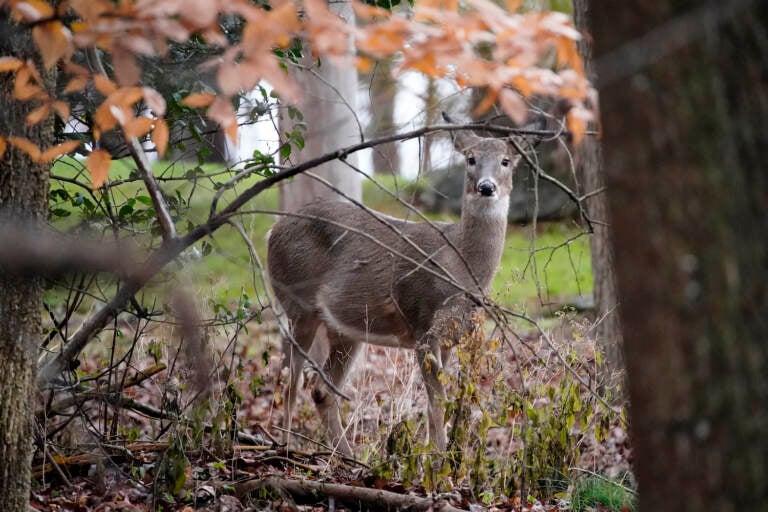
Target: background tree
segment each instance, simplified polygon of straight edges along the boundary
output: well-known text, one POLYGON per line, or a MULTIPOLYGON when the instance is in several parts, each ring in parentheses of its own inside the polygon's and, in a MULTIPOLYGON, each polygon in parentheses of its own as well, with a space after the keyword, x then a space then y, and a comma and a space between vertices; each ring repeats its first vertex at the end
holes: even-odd
MULTIPOLYGON (((294 165, 319 156, 336 148, 344 147, 361 141, 363 134, 358 116, 357 95, 357 72, 354 66, 330 59, 318 57, 316 48, 305 44, 299 68, 293 72, 293 76, 303 93, 303 98, 298 110, 292 109, 283 112, 280 122, 281 131, 288 134, 286 143, 293 145, 295 150, 285 159, 294 165)), ((316 198, 337 198, 338 194, 327 186, 307 175, 301 175, 280 185, 280 205, 284 211, 294 211, 316 198)), ((338 162, 331 162, 320 166, 312 171, 350 197, 360 201, 362 194, 362 177, 347 166, 338 162)), ((355 25, 355 16, 349 1, 329 2, 330 11, 338 14, 350 25, 355 25)), ((358 167, 358 157, 355 153, 349 157, 348 164, 358 167)), ((350 44, 354 37, 350 34, 350 44)))
POLYGON ((746 510, 763 508, 768 498, 768 408, 768 357, 765 340, 768 335, 768 245, 768 187, 763 156, 768 140, 765 120, 768 116, 768 51, 765 44, 768 3, 734 1, 711 3, 661 1, 642 5, 594 0, 592 14, 602 113, 603 143, 615 240, 617 277, 622 298, 622 313, 636 471, 640 489, 640 509, 645 511, 746 510))
MULTIPOLYGON (((41 277, 11 275, 0 269, 0 493, 5 510, 27 510, 30 467, 33 449, 33 426, 32 417, 35 392, 35 374, 41 326, 40 305, 42 301, 41 277)), ((0 225, 14 225, 39 226, 47 221, 49 162, 31 163, 26 153, 14 147, 5 148, 3 143, 4 154, 0 160, 0 225)), ((51 119, 25 130, 25 120, 33 108, 28 104, 13 99, 14 81, 6 73, 0 76, 0 132, 12 136, 24 135, 45 149, 53 144, 53 124, 51 119)), ((30 33, 11 22, 7 11, 0 10, 0 55, 13 54, 25 59, 35 59, 36 53, 30 33)), ((53 80, 50 74, 45 76, 48 84, 53 80)), ((3 239, 4 244, 12 243, 3 239)))
MULTIPOLYGON (((619 310, 619 297, 615 275, 610 216, 608 208, 608 191, 605 187, 605 182, 600 139, 589 137, 575 151, 576 175, 580 177, 583 194, 590 194, 586 201, 587 212, 594 221, 594 232, 590 237, 590 245, 592 257, 593 289, 596 323, 593 333, 605 355, 604 372, 605 383, 619 393, 616 399, 621 399, 623 388, 624 361, 621 325, 619 310)), ((578 44, 588 76, 594 81, 593 40, 589 25, 590 0, 574 0, 574 19, 576 26, 584 36, 578 44)))
MULTIPOLYGON (((395 99, 397 94, 398 84, 397 78, 393 77, 393 59, 381 59, 370 71, 367 75, 367 83, 362 84, 366 86, 369 99, 369 106, 371 119, 367 128, 367 134, 369 138, 396 133, 395 116, 395 99)), ((399 149, 400 145, 396 142, 379 145, 373 152, 372 157, 373 172, 383 174, 398 175, 400 171, 400 160, 399 149)), ((427 121, 427 125, 434 124, 427 121)))

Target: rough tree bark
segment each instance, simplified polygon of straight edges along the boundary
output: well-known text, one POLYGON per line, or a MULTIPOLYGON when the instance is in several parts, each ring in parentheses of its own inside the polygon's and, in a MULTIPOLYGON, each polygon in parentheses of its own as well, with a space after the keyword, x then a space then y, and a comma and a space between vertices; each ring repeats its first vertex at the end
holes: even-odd
MULTIPOLYGON (((369 76, 369 92, 371 120, 367 132, 368 138, 373 138, 391 134, 396 132, 394 113, 395 99, 397 92, 397 80, 392 75, 392 59, 381 59, 372 70, 369 76)), ((380 145, 373 149, 373 171, 378 174, 391 174, 398 175, 400 170, 399 145, 398 141, 380 145)))
MULTIPOLYGON (((0 499, 4 511, 28 511, 33 432, 32 417, 35 391, 34 380, 37 351, 41 327, 40 309, 42 301, 41 280, 8 275, 0 267, 0 499)), ((0 222, 18 223, 45 222, 47 213, 47 200, 49 176, 49 164, 33 164, 26 154, 9 146, 0 161, 0 222)), ((53 141, 52 119, 24 130, 25 119, 31 105, 12 99, 13 81, 7 72, 0 76, 0 132, 5 136, 14 135, 26 137, 44 147, 49 147, 53 141)), ((9 21, 7 11, 0 10, 0 55, 12 55, 21 59, 33 58, 34 52, 28 30, 21 30, 9 21)), ((12 240, 0 240, 1 244, 10 244, 12 240)))
MULTIPOLYGON (((292 74, 302 91, 303 101, 299 107, 307 129, 304 133, 305 147, 301 150, 293 150, 290 159, 294 165, 331 151, 360 142, 360 129, 357 123, 357 72, 352 66, 340 66, 327 59, 317 66, 317 58, 311 55, 311 49, 305 47, 305 55, 301 62, 304 68, 292 74)), ((284 211, 294 211, 315 198, 338 198, 337 193, 303 173, 291 181, 280 183, 280 205, 284 211)), ((330 182, 350 197, 359 200, 362 194, 361 177, 341 162, 334 161, 317 168, 312 172, 330 182)), ((340 14, 350 26, 354 26, 354 13, 348 1, 330 3, 331 10, 340 14)), ((281 120, 281 131, 291 131, 296 123, 284 116, 281 120)), ((357 155, 350 155, 346 161, 357 167, 357 155)))
POLYGON ((768 500, 768 247, 768 175, 765 171, 768 109, 768 3, 753 1, 697 2, 668 0, 648 3, 595 0, 592 5, 597 69, 600 85, 605 163, 608 174, 618 282, 621 296, 636 472, 640 488, 641 511, 762 510, 768 500))
MULTIPOLYGON (((619 308, 619 299, 614 268, 614 257, 611 242, 612 235, 608 207, 608 197, 605 191, 604 174, 600 141, 593 137, 587 137, 575 152, 576 172, 580 179, 584 193, 594 193, 586 202, 586 209, 591 218, 597 221, 594 226, 594 232, 590 238, 591 259, 594 283, 593 292, 597 325, 594 330, 594 336, 605 357, 603 376, 602 381, 616 393, 615 398, 620 400, 624 392, 624 367, 623 346, 619 308)), ((588 15, 590 0, 574 0, 574 20, 577 27, 584 37, 579 44, 579 49, 585 64, 590 79, 594 80, 594 67, 592 61, 593 46, 588 25, 588 15)))

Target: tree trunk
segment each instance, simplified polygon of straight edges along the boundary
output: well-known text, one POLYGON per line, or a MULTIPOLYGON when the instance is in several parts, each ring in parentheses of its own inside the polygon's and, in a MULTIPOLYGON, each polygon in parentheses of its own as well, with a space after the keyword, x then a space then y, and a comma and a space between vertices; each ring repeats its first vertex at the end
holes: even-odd
MULTIPOLYGON (((323 60, 320 66, 316 66, 317 58, 312 56, 310 48, 305 47, 301 63, 304 68, 293 73, 293 77, 303 92, 303 101, 299 107, 307 130, 303 134, 305 146, 300 150, 294 147, 289 158, 291 164, 296 164, 361 141, 361 134, 357 119, 357 72, 352 66, 340 66, 329 60, 323 60)), ((337 193, 308 175, 297 175, 292 181, 282 181, 280 188, 280 203, 283 210, 294 211, 316 198, 339 198, 337 193)), ((332 161, 311 171, 328 181, 347 195, 358 200, 362 197, 361 176, 343 162, 332 161)), ((348 26, 354 26, 354 14, 349 2, 333 2, 330 9, 338 13, 347 20, 348 26)), ((283 133, 293 131, 298 123, 283 116, 280 129, 283 133)), ((355 153, 345 159, 351 165, 357 167, 358 158, 355 153)))
POLYGON ((623 2, 593 1, 593 21, 600 86, 605 163, 608 174, 618 282, 621 296, 636 472, 640 487, 641 511, 763 510, 768 499, 768 249, 768 176, 765 170, 765 152, 768 147, 768 48, 765 43, 768 24, 768 2, 623 2))
MULTIPOLYGON (((40 279, 8 275, 0 269, 0 497, 4 511, 28 511, 33 432, 32 414, 35 394, 34 381, 37 351, 41 329, 40 312, 42 293, 40 279)), ((49 178, 49 164, 33 164, 26 154, 9 146, 0 161, 0 222, 20 223, 45 222, 47 213, 47 198, 49 178)), ((34 127, 24 130, 25 118, 32 105, 12 99, 13 82, 11 74, 0 74, 0 104, 3 114, 0 118, 0 134, 23 136, 44 147, 49 147, 53 142, 53 124, 50 119, 34 127)), ((23 59, 32 58, 34 52, 28 30, 20 30, 7 19, 7 11, 0 11, 0 55, 11 55, 23 59)), ((2 240, 3 244, 14 243, 9 240, 2 240)))
MULTIPOLYGON (((369 76, 369 92, 371 120, 367 132, 369 138, 393 134, 396 130, 394 117, 395 99, 397 92, 397 80, 392 75, 392 59, 382 59, 376 65, 369 76)), ((373 148, 373 172, 379 174, 389 174, 398 175, 400 171, 399 142, 390 142, 373 148)))
MULTIPOLYGON (((591 219, 598 221, 594 226, 594 232, 590 238, 591 258, 594 284, 593 291, 597 323, 594 332, 598 345, 604 354, 605 358, 601 380, 616 393, 615 398, 620 401, 624 393, 624 367, 623 346, 619 308, 619 299, 614 268, 614 259, 611 241, 612 236, 608 206, 608 197, 605 191, 604 174, 600 141, 593 137, 587 137, 575 152, 576 171, 581 181, 584 192, 595 194, 586 200, 586 209, 591 219)), ((574 0, 574 17, 577 28, 584 36, 578 46, 590 78, 594 80, 592 57, 592 41, 589 34, 588 15, 590 0, 574 0)))

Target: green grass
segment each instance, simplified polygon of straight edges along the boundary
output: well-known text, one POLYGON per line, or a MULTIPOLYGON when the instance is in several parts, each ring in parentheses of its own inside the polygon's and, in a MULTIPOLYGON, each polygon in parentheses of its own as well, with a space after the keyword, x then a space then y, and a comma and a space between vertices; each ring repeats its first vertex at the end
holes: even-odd
MULTIPOLYGON (((526 309, 568 296, 591 292, 592 280, 588 237, 579 235, 578 229, 555 223, 540 225, 534 237, 531 227, 510 226, 501 265, 493 286, 493 298, 506 305, 526 309)), ((205 256, 194 262, 185 264, 184 283, 193 284, 198 296, 225 303, 237 300, 244 293, 250 297, 262 292, 259 277, 254 275, 247 246, 234 228, 225 225, 210 237, 195 246, 205 256)), ((178 211, 181 218, 176 224, 181 234, 187 230, 189 223, 198 224, 207 218, 211 201, 215 193, 215 182, 225 182, 228 176, 201 177, 196 186, 184 181, 166 181, 161 184, 167 196, 191 200, 178 211)), ((263 263, 266 257, 265 235, 276 219, 272 215, 253 213, 238 217, 263 263)), ((150 209, 142 183, 137 181, 119 186, 110 196, 116 210, 133 198, 133 209, 137 212, 150 209)), ((408 213, 387 194, 367 179, 364 183, 364 202, 372 208, 396 215, 408 213)), ((61 176, 86 181, 82 162, 66 157, 55 164, 53 172, 61 176)), ((278 190, 270 188, 246 205, 246 209, 276 210, 278 206, 278 190)), ((58 202, 51 207, 75 212, 72 216, 58 218, 55 222, 61 227, 70 227, 82 220, 82 207, 78 208, 69 200, 58 202)), ((407 181, 385 176, 377 179, 390 190, 395 190, 406 200, 411 199, 414 186, 407 181)), ((155 174, 160 177, 182 176, 196 165, 171 165, 165 162, 154 164, 155 174)), ((127 179, 134 165, 127 160, 113 162, 110 180, 127 179)), ((64 188, 72 197, 78 192, 93 201, 102 196, 90 197, 88 191, 72 184, 54 181, 51 189, 64 188)), ((260 178, 251 176, 223 195, 219 207, 260 178)), ((203 165, 200 171, 209 175, 220 168, 213 165, 203 165)), ((440 215, 429 215, 436 220, 456 220, 440 215)))
POLYGON ((575 512, 594 510, 598 505, 602 505, 609 510, 617 512, 628 511, 634 511, 636 508, 636 497, 633 491, 620 484, 604 478, 596 477, 590 477, 585 479, 577 480, 574 484, 572 495, 572 510, 575 512))

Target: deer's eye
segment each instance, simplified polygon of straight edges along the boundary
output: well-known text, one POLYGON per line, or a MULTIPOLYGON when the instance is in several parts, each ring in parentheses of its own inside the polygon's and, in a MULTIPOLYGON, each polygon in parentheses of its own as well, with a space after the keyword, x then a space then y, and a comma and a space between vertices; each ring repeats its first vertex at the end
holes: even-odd
POLYGON ((511 161, 507 158, 505 158, 501 161, 501 165, 505 167, 509 166, 510 162, 511 161))
POLYGON ((475 157, 470 155, 470 156, 467 157, 467 161, 470 166, 474 166, 476 163, 475 157))

